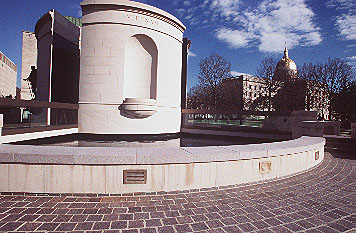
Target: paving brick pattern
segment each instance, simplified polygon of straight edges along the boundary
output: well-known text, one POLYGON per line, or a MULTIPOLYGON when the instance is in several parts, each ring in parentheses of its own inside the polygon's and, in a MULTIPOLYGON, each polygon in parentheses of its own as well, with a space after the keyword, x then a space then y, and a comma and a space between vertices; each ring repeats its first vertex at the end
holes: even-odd
POLYGON ((127 233, 150 232, 266 232, 344 232, 356 228, 356 160, 336 159, 326 152, 326 158, 319 166, 307 172, 289 178, 258 184, 230 188, 201 191, 179 192, 160 195, 143 195, 99 197, 81 196, 62 196, 0 195, 0 232, 116 232, 127 233))

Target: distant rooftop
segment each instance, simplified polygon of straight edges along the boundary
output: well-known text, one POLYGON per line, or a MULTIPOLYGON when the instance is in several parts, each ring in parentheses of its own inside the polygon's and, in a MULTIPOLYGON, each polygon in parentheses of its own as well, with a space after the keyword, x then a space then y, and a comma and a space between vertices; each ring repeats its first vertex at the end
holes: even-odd
POLYGON ((71 22, 78 27, 82 27, 82 19, 80 18, 73 17, 69 16, 65 16, 65 18, 66 18, 71 22))
POLYGON ((2 67, 4 63, 5 64, 10 67, 10 68, 16 72, 17 72, 17 65, 8 58, 0 51, 0 60, 2 67))

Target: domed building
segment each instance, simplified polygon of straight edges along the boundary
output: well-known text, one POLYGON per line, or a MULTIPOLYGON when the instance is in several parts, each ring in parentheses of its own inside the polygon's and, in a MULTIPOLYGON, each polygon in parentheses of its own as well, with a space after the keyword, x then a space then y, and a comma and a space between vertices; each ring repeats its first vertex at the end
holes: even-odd
POLYGON ((288 51, 286 47, 285 46, 284 54, 283 58, 277 63, 275 71, 273 78, 273 80, 283 82, 289 82, 297 79, 298 78, 297 73, 297 67, 294 61, 290 59, 288 55, 288 51))

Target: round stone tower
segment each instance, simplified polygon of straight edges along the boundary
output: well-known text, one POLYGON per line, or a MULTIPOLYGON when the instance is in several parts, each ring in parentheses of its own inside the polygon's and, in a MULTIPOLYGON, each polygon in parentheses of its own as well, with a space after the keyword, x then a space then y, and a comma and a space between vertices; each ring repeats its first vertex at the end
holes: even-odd
POLYGON ((180 131, 181 113, 180 102, 181 96, 182 41, 185 27, 178 19, 164 11, 148 5, 127 0, 85 0, 81 3, 82 11, 82 27, 79 93, 79 108, 78 121, 79 133, 100 134, 155 134, 176 133, 180 131))

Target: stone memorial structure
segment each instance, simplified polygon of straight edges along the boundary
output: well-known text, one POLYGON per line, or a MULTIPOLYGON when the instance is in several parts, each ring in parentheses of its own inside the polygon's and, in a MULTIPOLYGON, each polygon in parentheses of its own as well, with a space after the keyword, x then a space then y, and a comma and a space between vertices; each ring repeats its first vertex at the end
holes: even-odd
POLYGON ((177 18, 157 8, 144 4, 126 0, 106 0, 98 2, 89 0, 85 0, 81 3, 82 11, 82 28, 80 68, 78 129, 79 133, 102 134, 153 134, 176 133, 180 131, 181 113, 181 83, 183 34, 185 27, 177 18))

